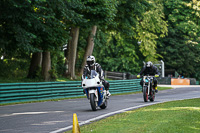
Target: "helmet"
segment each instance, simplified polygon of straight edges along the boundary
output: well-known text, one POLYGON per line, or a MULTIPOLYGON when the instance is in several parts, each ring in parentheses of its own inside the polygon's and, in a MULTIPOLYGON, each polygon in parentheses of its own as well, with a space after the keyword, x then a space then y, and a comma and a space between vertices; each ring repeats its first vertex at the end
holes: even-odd
POLYGON ((152 67, 153 65, 154 64, 150 61, 149 61, 146 63, 146 67, 152 67))
POLYGON ((95 63, 95 57, 93 56, 88 56, 87 59, 87 65, 89 66, 93 66, 95 63))

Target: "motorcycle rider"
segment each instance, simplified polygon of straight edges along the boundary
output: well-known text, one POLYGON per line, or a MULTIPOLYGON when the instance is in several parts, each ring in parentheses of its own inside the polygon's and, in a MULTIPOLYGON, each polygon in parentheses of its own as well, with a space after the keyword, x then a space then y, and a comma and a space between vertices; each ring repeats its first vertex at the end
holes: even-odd
MULTIPOLYGON (((155 67, 151 61, 148 61, 143 67, 140 72, 137 76, 137 78, 140 78, 140 75, 148 75, 152 76, 156 75, 153 78, 154 86, 153 86, 155 89, 156 94, 158 92, 157 85, 157 80, 155 77, 158 77, 159 77, 160 74, 156 66, 155 67)), ((141 79, 140 84, 142 87, 143 85, 143 79, 141 79)))
POLYGON ((104 85, 106 92, 107 96, 110 96, 111 94, 109 91, 109 86, 110 86, 108 82, 104 79, 104 73, 102 67, 101 69, 101 65, 95 62, 95 57, 91 55, 92 56, 88 56, 87 59, 87 63, 85 67, 84 68, 83 72, 82 79, 85 78, 89 73, 90 75, 90 71, 93 70, 95 70, 99 75, 100 80, 101 80, 103 85, 104 85))

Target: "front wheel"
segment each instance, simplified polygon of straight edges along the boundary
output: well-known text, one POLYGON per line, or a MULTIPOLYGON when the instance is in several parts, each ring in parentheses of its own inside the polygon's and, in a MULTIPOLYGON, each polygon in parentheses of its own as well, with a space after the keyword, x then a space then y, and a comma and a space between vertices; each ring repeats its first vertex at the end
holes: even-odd
POLYGON ((93 93, 91 94, 90 95, 90 102, 92 110, 95 111, 97 110, 97 102, 95 100, 95 94, 93 93))
POLYGON ((152 90, 151 92, 150 101, 153 102, 155 98, 155 89, 154 91, 152 90))
POLYGON ((107 100, 105 100, 105 101, 100 107, 101 109, 105 109, 107 106, 107 100))
POLYGON ((148 90, 147 86, 144 86, 143 90, 143 94, 144 102, 147 102, 148 100, 148 90))

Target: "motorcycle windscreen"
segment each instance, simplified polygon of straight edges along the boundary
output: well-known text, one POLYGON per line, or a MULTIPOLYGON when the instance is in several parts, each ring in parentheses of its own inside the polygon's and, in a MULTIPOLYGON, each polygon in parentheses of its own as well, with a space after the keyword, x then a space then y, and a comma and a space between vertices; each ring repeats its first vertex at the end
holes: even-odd
POLYGON ((90 75, 91 79, 96 77, 98 73, 94 70, 91 70, 91 74, 90 75))

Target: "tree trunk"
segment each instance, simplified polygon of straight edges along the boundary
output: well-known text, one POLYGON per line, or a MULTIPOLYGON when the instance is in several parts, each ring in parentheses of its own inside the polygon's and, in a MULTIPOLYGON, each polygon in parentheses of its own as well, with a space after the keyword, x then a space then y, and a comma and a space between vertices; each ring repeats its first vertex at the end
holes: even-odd
POLYGON ((68 67, 71 80, 72 79, 76 79, 75 74, 75 68, 76 56, 77 48, 79 33, 79 28, 77 27, 73 28, 75 27, 71 28, 71 34, 70 32, 71 38, 69 41, 69 45, 68 49, 69 47, 68 51, 69 49, 68 54, 68 67))
POLYGON ((36 76, 37 71, 39 71, 40 66, 41 68, 42 60, 42 52, 35 52, 37 53, 33 53, 32 56, 31 62, 28 75, 27 77, 30 78, 35 78, 36 76))
MULTIPOLYGON (((64 75, 66 78, 69 74, 69 67, 68 69, 69 61, 69 57, 68 59, 69 55, 69 44, 71 43, 71 39, 70 39, 67 45, 67 49, 64 51, 65 55, 65 64, 64 65, 66 69, 64 73, 64 75)), ((71 34, 70 35, 71 37, 71 34)))
POLYGON ((51 61, 50 52, 43 52, 42 67, 42 74, 45 81, 49 81, 50 79, 50 75, 49 70, 51 70, 51 61))
POLYGON ((82 75, 83 74, 83 70, 86 64, 86 62, 87 56, 92 55, 94 46, 94 38, 96 34, 97 26, 94 25, 92 28, 91 32, 88 37, 88 41, 87 39, 88 44, 84 55, 83 61, 81 67, 80 74, 82 75))

